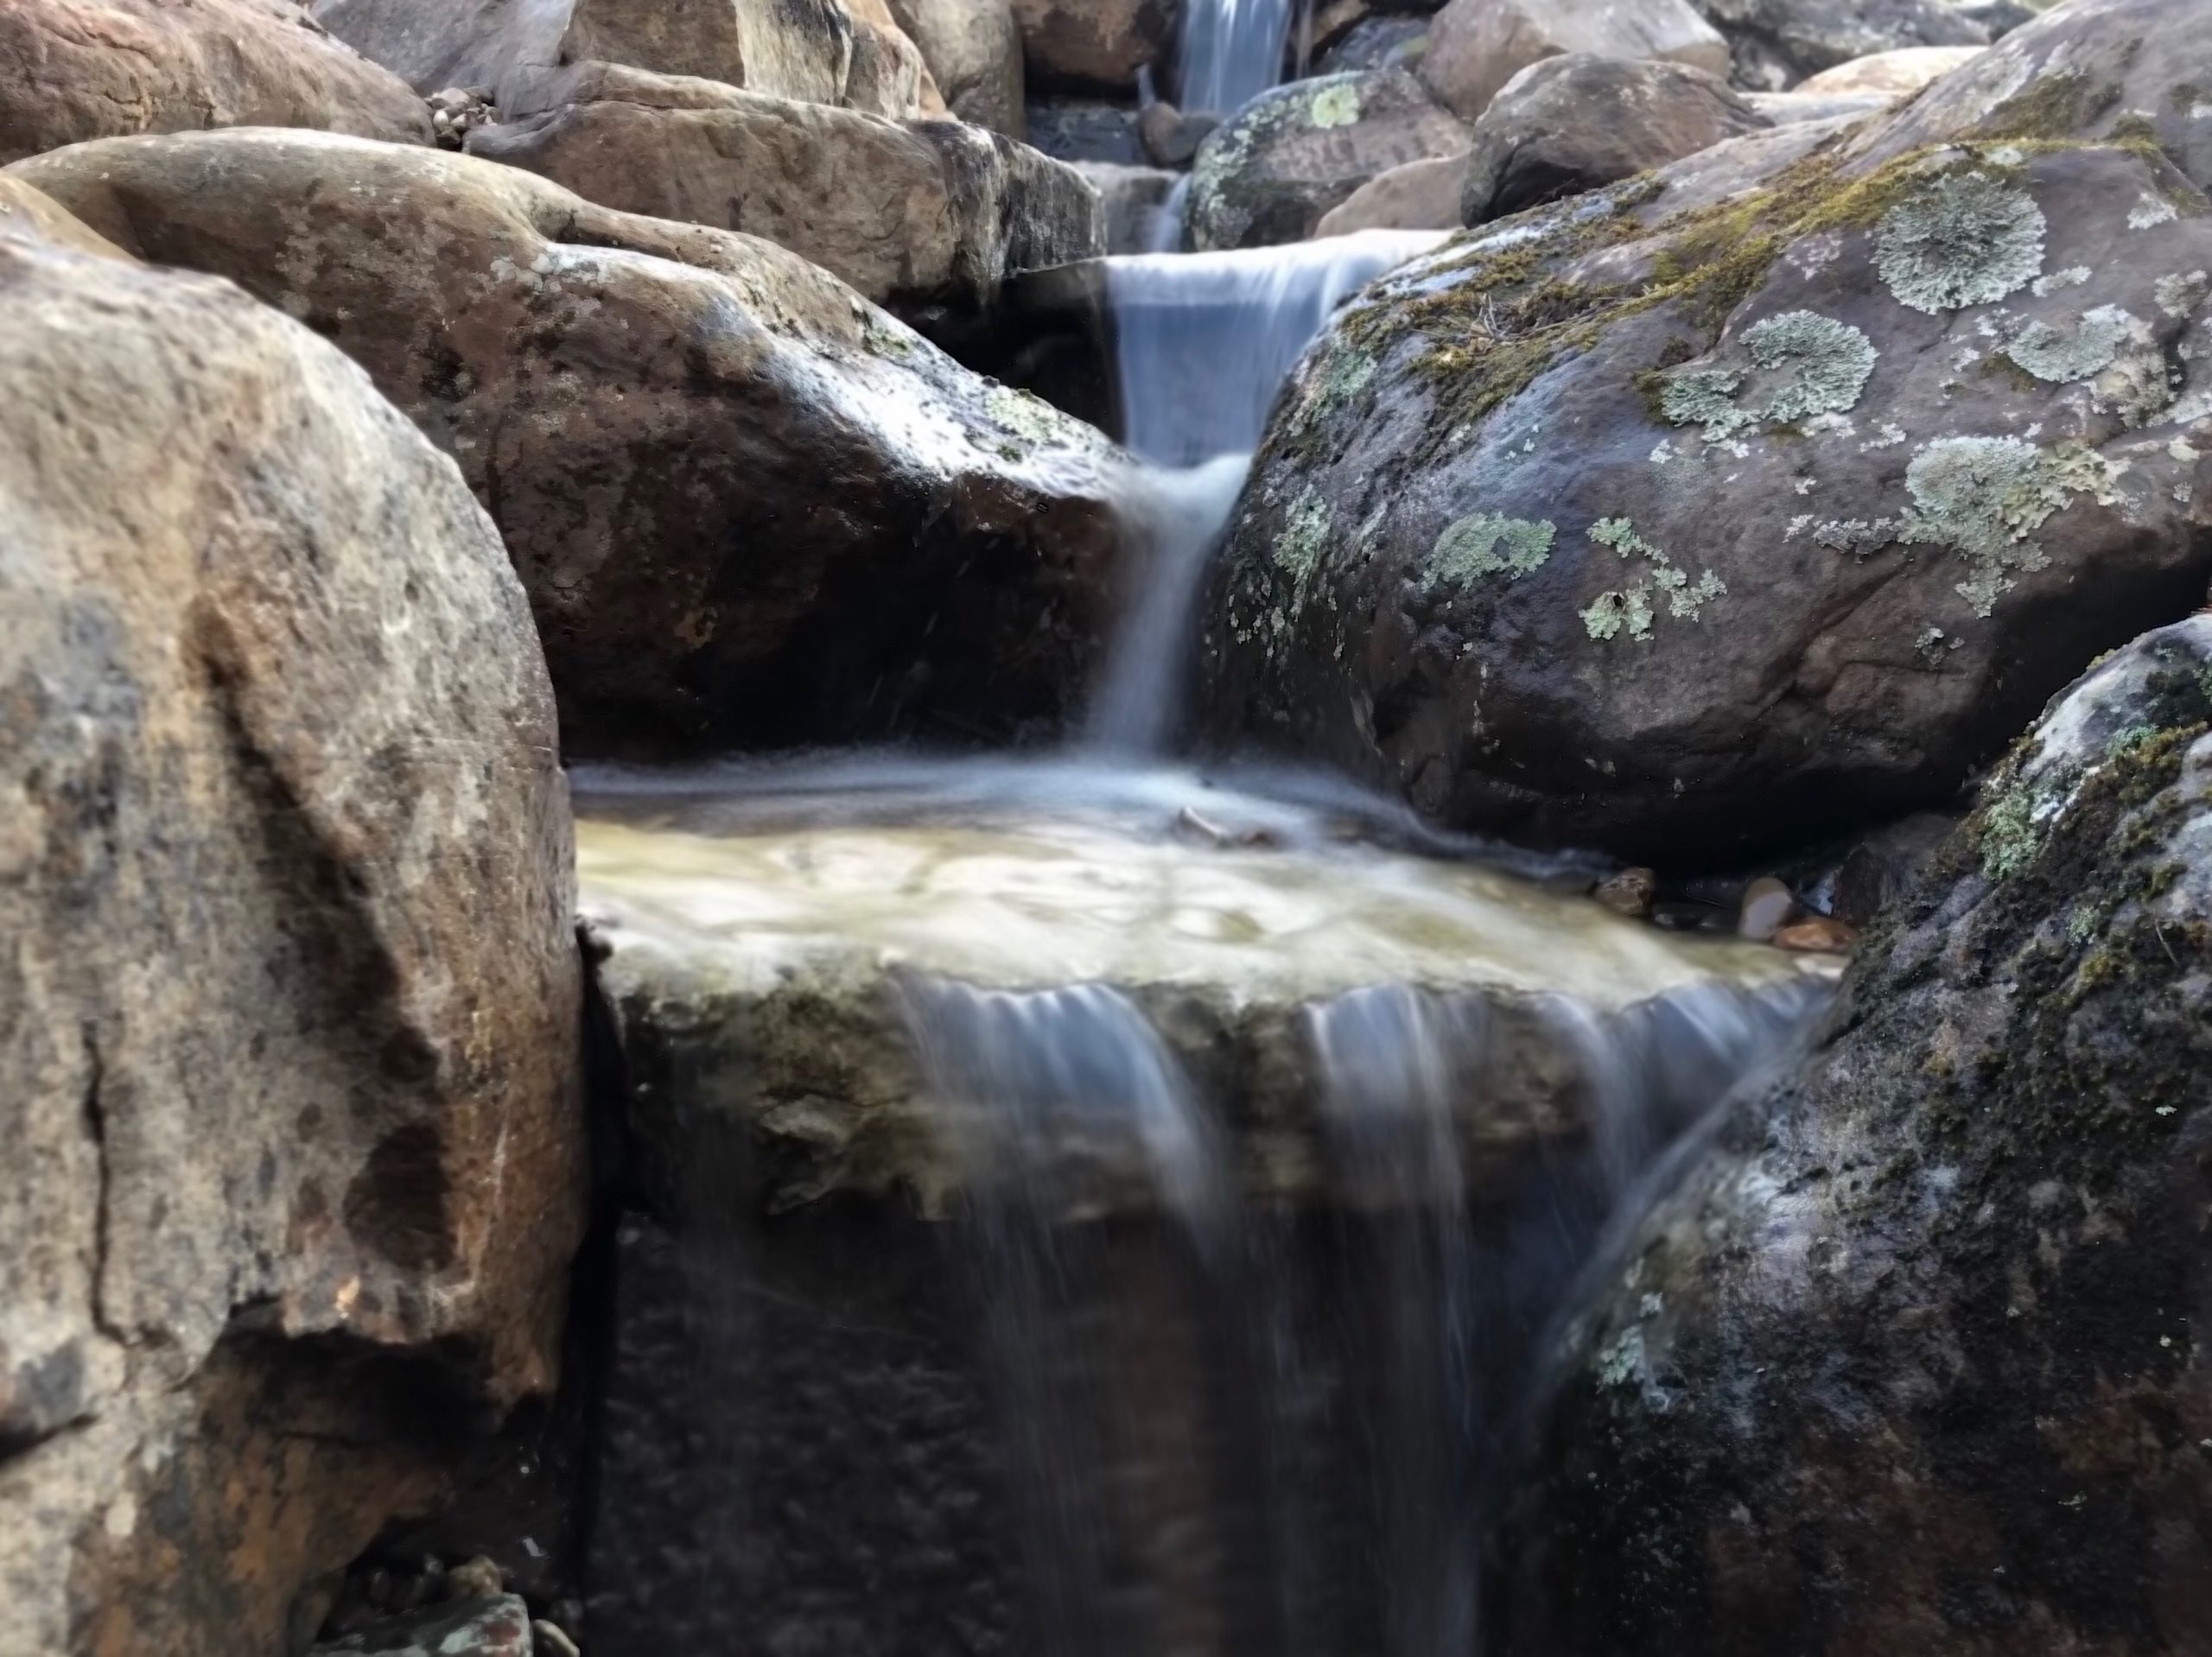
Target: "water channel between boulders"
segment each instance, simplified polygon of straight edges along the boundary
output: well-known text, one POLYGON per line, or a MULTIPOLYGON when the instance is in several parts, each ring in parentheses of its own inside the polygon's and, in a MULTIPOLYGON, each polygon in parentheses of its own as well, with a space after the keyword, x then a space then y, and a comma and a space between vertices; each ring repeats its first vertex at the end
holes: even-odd
POLYGON ((1173 759, 1193 609, 1277 386, 1343 298, 1438 238, 1376 232, 1268 250, 1106 261, 1125 441, 1147 463, 1122 509, 1132 551, 1148 561, 1080 737, 1062 753, 1028 759, 847 752, 671 771, 594 769, 576 774, 582 898, 629 1061, 631 1126, 652 1213, 622 1235, 590 1616, 600 1650, 810 1648, 832 1627, 865 1648, 1027 1650, 1060 1657, 1246 1652, 1434 1657, 1475 1648, 1482 1519, 1541 1333, 1643 1176, 1744 1077, 1780 1055, 1829 997, 1834 968, 1756 946, 1668 935, 1589 901, 1587 866, 1440 835, 1407 810, 1325 774, 1255 766, 1200 771, 1173 759))

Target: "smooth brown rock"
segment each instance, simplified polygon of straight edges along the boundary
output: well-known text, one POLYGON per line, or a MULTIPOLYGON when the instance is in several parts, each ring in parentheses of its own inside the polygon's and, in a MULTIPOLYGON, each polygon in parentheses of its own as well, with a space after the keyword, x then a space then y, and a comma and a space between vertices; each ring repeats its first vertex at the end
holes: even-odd
POLYGON ((944 117, 948 113, 946 103, 922 54, 905 33, 885 0, 844 0, 853 19, 853 56, 842 105, 896 118, 912 116, 944 117))
POLYGON ((329 335, 453 457, 495 518, 531 598, 570 738, 594 753, 880 735, 912 729, 1001 730, 1071 710, 1115 611, 1116 522, 1109 506, 1124 458, 1093 429, 965 370, 825 273, 759 239, 606 212, 531 175, 467 156, 274 133, 114 142, 22 164, 22 175, 148 257, 223 272, 329 335))
POLYGON ((1378 175, 1322 217, 1315 231, 1319 237, 1344 234, 1367 229, 1453 229, 1459 227, 1469 158, 1463 155, 1427 158, 1408 162, 1378 175))
POLYGON ((603 68, 570 82, 569 98, 547 111, 471 133, 468 153, 541 175, 605 207, 762 236, 820 265, 872 300, 912 313, 922 308, 986 308, 1007 276, 1103 252, 1102 212, 1096 197, 1072 170, 994 132, 950 121, 899 123, 816 104, 771 98, 699 80, 603 68))
POLYGON ((1470 123, 1480 117, 1500 91, 1525 68, 1547 58, 1569 53, 1629 60, 1664 59, 1726 76, 1729 65, 1727 43, 1683 0, 1454 0, 1436 16, 1414 71, 1437 100, 1470 123))
POLYGON ((1627 60, 1569 54, 1547 59, 1525 69, 1503 88, 1476 124, 1464 175, 1463 222, 1473 225, 1657 169, 1732 138, 1765 129, 1772 124, 1723 80, 1704 71, 1662 60, 1627 60))
POLYGON ((1116 92, 1134 91, 1140 68, 1164 61, 1173 44, 1176 8, 1172 0, 1012 0, 1012 10, 1022 41, 1029 82, 1039 88, 1116 92))
MULTIPOLYGON (((337 351, 229 283, 84 253, 87 233, 0 235, 0 516, 10 528, 1 576, 0 777, 0 1122, 12 1151, 0 1207, 0 1561, 12 1650, 207 1654, 287 1648, 296 1596, 441 1483, 442 1444, 473 1416, 551 1385, 569 1265, 584 1217, 570 822, 543 656, 499 538, 451 466, 337 351)), ((266 131, 253 135, 435 162, 434 149, 266 131)))
POLYGON ((1626 869, 1600 883, 1591 893, 1597 902, 1615 912, 1634 918, 1649 918, 1658 891, 1656 872, 1643 867, 1626 869))
POLYGON ((1858 943, 1859 930, 1842 921, 1825 917, 1812 917, 1779 927, 1770 940, 1777 948, 1810 953, 1847 953, 1858 943))
POLYGON ((1024 136, 1025 79, 1021 39, 1007 0, 891 0, 891 12, 926 61, 948 110, 960 118, 1020 140, 1024 136))
POLYGON ((1838 97, 1875 95, 1895 98, 1909 95, 1980 56, 1985 48, 1970 45, 1955 47, 1929 47, 1900 48, 1854 59, 1802 80, 1793 90, 1800 95, 1838 97))
POLYGON ((287 0, 0 0, 0 162, 100 136, 247 125, 313 127, 407 144, 431 143, 429 110, 399 79, 330 36, 287 0))

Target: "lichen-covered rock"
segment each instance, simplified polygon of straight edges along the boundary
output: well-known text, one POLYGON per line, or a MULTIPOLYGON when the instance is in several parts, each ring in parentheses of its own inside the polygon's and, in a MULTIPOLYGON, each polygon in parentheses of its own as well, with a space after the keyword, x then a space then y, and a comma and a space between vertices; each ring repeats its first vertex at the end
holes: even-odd
POLYGON ((1700 12, 1728 38, 1737 84, 1757 90, 1780 91, 1855 59, 1910 48, 1986 46, 1991 39, 1986 29, 1946 0, 1692 0, 1700 12))
POLYGON ((601 67, 571 82, 556 106, 470 134, 468 153, 541 175, 605 207, 764 236, 833 273, 870 299, 916 316, 938 307, 970 312, 988 308, 1006 276, 1103 252, 1103 219, 1096 194, 1071 169, 991 130, 948 121, 903 122, 690 79, 601 67))
POLYGON ((1109 502, 1122 457, 1096 433, 1028 397, 976 377, 819 270, 754 238, 608 213, 529 174, 467 156, 263 131, 104 143, 22 163, 20 175, 145 257, 220 272, 329 335, 450 454, 497 521, 536 609, 569 734, 590 751, 849 737, 952 721, 960 730, 1003 728, 1071 708, 1111 617, 1116 531, 1109 502))
POLYGON ((963 120, 991 129, 1018 141, 1024 136, 1025 79, 1021 39, 1007 0, 891 0, 891 10, 902 29, 920 51, 950 112, 963 120))
POLYGON ((1718 75, 1728 72, 1728 48, 1721 37, 1702 22, 1686 0, 1454 0, 1435 18, 1414 72, 1438 100, 1465 121, 1478 119, 1499 92, 1521 72, 1548 57, 1568 54, 1634 60, 1660 60, 1682 63, 1718 75))
POLYGON ((2183 1652, 2212 1645, 2211 1375, 2203 1355, 2212 1290, 2212 620, 2197 619, 2139 639, 2060 700, 1985 790, 1981 808, 1866 947, 1827 1034, 1801 1068, 1746 1108, 1686 1184, 1649 1218, 1568 1341, 1531 1489, 1510 1532, 1503 1651, 1752 1654, 2183 1652))
POLYGON ((1502 90, 1475 124, 1463 186, 1460 222, 1474 225, 1666 166, 1721 142, 1773 125, 1716 75, 1665 60, 1628 60, 1570 54, 1547 59, 1524 70, 1502 90))
POLYGON ((910 70, 899 79, 904 40, 884 39, 888 16, 855 0, 777 0, 777 4, 731 3, 731 0, 537 0, 520 7, 506 0, 315 0, 313 14, 322 25, 426 94, 449 86, 482 86, 504 111, 534 114, 559 101, 567 78, 578 67, 599 64, 705 79, 774 96, 895 115, 916 114, 920 86, 910 70))
POLYGON ((1134 92, 1141 68, 1164 64, 1173 45, 1178 7, 1174 0, 1012 0, 1012 10, 1023 47, 1029 83, 1046 90, 1134 92))
POLYGON ((399 79, 324 32, 289 0, 0 0, 0 162, 101 136, 248 125, 319 128, 395 143, 427 144, 433 141, 429 110, 399 79))
POLYGON ((2212 190, 2212 33, 2199 0, 2070 0, 1929 87, 1896 121, 1865 130, 1856 149, 1869 162, 1886 162, 1931 145, 1962 142, 2037 143, 2087 139, 2151 144, 2202 189, 2212 190))
POLYGON ((1205 139, 1193 166, 1188 209, 1189 238, 1197 251, 1267 245, 1305 239, 1314 233, 1322 218, 1370 179, 1411 161, 1464 154, 1469 141, 1466 127, 1430 100, 1417 81, 1400 70, 1319 77, 1287 85, 1255 99, 1205 139))
MULTIPOLYGON (((337 351, 229 283, 100 256, 90 231, 52 238, 10 214, 0 245, 0 1127, 10 1149, 0 1209, 0 1571, 10 1651, 223 1654, 296 1648, 295 1596, 356 1555, 387 1519, 435 1494, 467 1413, 550 1388, 584 1197, 571 830, 543 659, 499 538, 451 466, 337 351), (421 1396, 452 1400, 426 1422, 421 1396)), ((395 157, 436 160, 435 150, 326 138, 395 157)))
POLYGON ((2212 568, 2212 355, 2201 348, 2212 268, 2212 217, 2201 194, 2154 152, 2102 146, 1964 147, 1875 166, 1818 149, 1746 194, 1717 196, 1709 179, 1738 175, 1737 150, 1802 144, 1807 128, 1739 138, 1670 172, 1565 204, 1402 268, 1338 315, 1279 405, 1224 555, 1206 654, 1213 726, 1325 755, 1400 790, 1440 820, 1546 841, 1596 842, 1640 860, 1697 860, 1940 802, 2090 657, 2200 602, 2212 568))

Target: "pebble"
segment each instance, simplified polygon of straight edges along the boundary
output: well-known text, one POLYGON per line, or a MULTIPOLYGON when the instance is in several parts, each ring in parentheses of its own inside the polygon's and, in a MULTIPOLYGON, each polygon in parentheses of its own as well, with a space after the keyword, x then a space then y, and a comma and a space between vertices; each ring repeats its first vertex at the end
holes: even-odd
POLYGON ((1648 867, 1633 867, 1624 870, 1599 884, 1590 894, 1601 905, 1612 911, 1637 920, 1650 917, 1657 890, 1656 873, 1648 867))
POLYGON ((1759 942, 1770 942, 1789 922, 1797 905, 1788 885, 1771 876, 1754 879, 1745 890, 1739 912, 1738 931, 1742 937, 1759 942))

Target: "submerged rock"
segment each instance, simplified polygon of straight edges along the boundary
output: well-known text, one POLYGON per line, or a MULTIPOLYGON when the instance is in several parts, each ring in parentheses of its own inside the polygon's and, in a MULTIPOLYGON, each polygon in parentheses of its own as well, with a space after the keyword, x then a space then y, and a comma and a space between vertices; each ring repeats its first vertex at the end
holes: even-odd
POLYGON ((314 136, 259 132, 110 142, 25 162, 17 176, 53 193, 143 256, 224 273, 330 336, 453 457, 498 523, 535 607, 569 738, 592 752, 855 737, 945 724, 970 733, 1071 712, 1113 614, 1116 532, 1109 505, 1124 457, 1099 435, 1030 397, 975 377, 823 272, 759 239, 605 212, 533 175, 474 158, 314 136))
POLYGON ((1503 89, 1474 126, 1458 222, 1473 225, 1652 171, 1726 141, 1774 124, 1713 74, 1674 61, 1621 60, 1570 54, 1544 60, 1520 73, 1503 89))
POLYGON ((0 0, 0 164, 77 142, 105 136, 236 126, 293 126, 324 129, 394 143, 428 144, 433 140, 429 109, 401 80, 329 36, 288 0, 0 0))
POLYGON ((1611 60, 1673 61, 1721 75, 1728 69, 1728 47, 1684 0, 1452 0, 1435 19, 1415 71, 1425 86, 1446 107, 1467 122, 1481 117, 1498 92, 1523 71, 1548 58, 1571 54, 1611 60))
POLYGON ((1255 99, 1203 141, 1192 170, 1188 219, 1192 247, 1198 251, 1281 244, 1310 238, 1327 213, 1379 174, 1415 160, 1463 154, 1469 142, 1466 128, 1432 101, 1414 79, 1400 70, 1319 77, 1280 87, 1255 99))
POLYGON ((1737 83, 1755 90, 1780 91, 1854 60, 1904 48, 1986 46, 1991 39, 1987 29, 1947 0, 1692 0, 1695 6, 1728 38, 1737 83))
MULTIPOLYGON (((99 256, 91 232, 50 237, 13 213, 0 222, 0 504, 7 738, 0 761, 0 1077, 10 1165, 0 1210, 0 1568, 13 1650, 226 1654, 296 1648, 319 1620, 312 1586, 441 1488, 467 1424, 552 1383, 569 1267, 584 1219, 570 823, 543 659, 499 536, 451 466, 337 351, 229 283, 99 256)), ((436 161, 438 152, 327 138, 392 156, 436 161)))
POLYGON ((2201 618, 2139 639, 2060 698, 1986 789, 1980 811, 1869 942, 1825 1038, 1802 1069, 1756 1099, 1685 1184, 1646 1221, 1567 1344, 1532 1489, 1510 1535, 1504 1651, 1756 1654, 2198 1651, 2212 1641, 2212 1501, 2205 1477, 2212 1400, 2202 1348, 2212 1286, 2204 1221, 2212 1185, 2212 621, 2201 618))
POLYGON ((1729 143, 1664 173, 1522 219, 1400 269, 1338 316, 1279 405, 1224 554, 1206 652, 1213 727, 1325 754, 1400 789, 1440 821, 1653 860, 1707 860, 1941 802, 2050 694, 2097 653, 2199 602, 2211 573, 2212 357, 2197 346, 2212 287, 2212 213, 2191 183, 2153 151, 2082 144, 1966 147, 1880 163, 1818 148, 1817 129, 1789 128, 1729 143))

